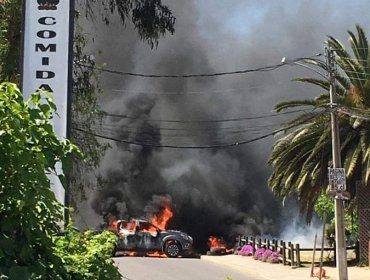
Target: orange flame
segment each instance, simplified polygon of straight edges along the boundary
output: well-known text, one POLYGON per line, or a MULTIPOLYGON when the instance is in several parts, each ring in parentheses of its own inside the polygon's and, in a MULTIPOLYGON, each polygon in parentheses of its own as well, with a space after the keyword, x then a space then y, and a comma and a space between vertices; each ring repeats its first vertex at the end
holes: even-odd
POLYGON ((219 238, 212 236, 210 236, 208 240, 208 244, 210 248, 226 248, 226 246, 224 242, 219 238))
POLYGON ((113 220, 109 226, 107 227, 111 230, 117 230, 118 228, 118 220, 113 220))
POLYGON ((162 230, 166 229, 167 227, 168 221, 173 217, 173 213, 172 209, 168 206, 166 206, 161 212, 154 215, 151 219, 151 223, 156 226, 162 230))
POLYGON ((227 249, 225 241, 223 239, 212 236, 210 236, 208 240, 208 244, 211 250, 212 249, 225 249, 225 253, 232 253, 233 251, 233 249, 227 249))
POLYGON ((167 255, 165 253, 158 251, 154 252, 150 252, 145 255, 148 257, 156 257, 167 258, 167 255))

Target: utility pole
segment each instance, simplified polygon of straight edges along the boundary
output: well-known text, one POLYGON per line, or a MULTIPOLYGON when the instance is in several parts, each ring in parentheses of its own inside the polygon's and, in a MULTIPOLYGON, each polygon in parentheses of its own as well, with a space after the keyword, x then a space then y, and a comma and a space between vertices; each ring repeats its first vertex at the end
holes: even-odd
MULTIPOLYGON (((348 280, 347 261, 347 256, 345 238, 344 209, 344 202, 343 197, 341 193, 337 193, 334 197, 335 205, 335 227, 336 249, 336 258, 337 276, 337 280, 348 280)), ((340 142, 338 121, 337 120, 337 115, 335 109, 335 61, 334 52, 330 48, 326 48, 326 53, 328 72, 329 76, 330 88, 329 92, 330 96, 331 118, 332 147, 333 169, 341 168, 340 142)))

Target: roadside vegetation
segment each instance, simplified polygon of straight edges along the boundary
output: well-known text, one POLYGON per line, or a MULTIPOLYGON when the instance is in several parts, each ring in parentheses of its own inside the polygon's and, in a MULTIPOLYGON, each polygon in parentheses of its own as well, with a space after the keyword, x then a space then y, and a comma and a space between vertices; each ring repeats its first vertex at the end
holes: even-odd
POLYGON ((71 227, 62 233, 60 224, 63 220, 63 206, 56 201, 54 194, 50 188, 50 181, 47 174, 56 174, 65 184, 65 174, 71 166, 71 154, 81 156, 78 148, 67 140, 61 142, 54 133, 50 120, 51 115, 56 109, 50 93, 39 91, 31 96, 30 100, 24 101, 22 94, 15 84, 7 83, 1 83, 0 88, 0 205, 0 279, 121 279, 120 275, 111 258, 116 241, 114 233, 106 232, 96 235, 92 232, 85 232, 81 233, 71 227), (55 166, 57 162, 62 162, 63 173, 59 173, 55 166))
MULTIPOLYGON (((22 0, 6 0, 0 2, 0 196, 0 279, 22 280, 27 279, 86 279, 119 280, 121 276, 111 257, 118 238, 112 233, 107 231, 97 234, 91 231, 80 232, 71 225, 63 230, 64 219, 63 215, 64 207, 58 203, 51 189, 48 174, 57 174, 63 185, 67 187, 65 175, 69 175, 69 179, 73 186, 72 199, 83 199, 83 191, 86 186, 83 175, 97 167, 107 147, 101 144, 91 135, 72 131, 70 140, 61 141, 55 134, 49 118, 57 110, 50 92, 38 91, 26 102, 18 86, 20 84, 22 0), (63 172, 59 173, 55 167, 56 162, 62 163, 63 172)), ((113 0, 95 1, 85 1, 81 0, 77 3, 86 10, 75 13, 76 26, 73 45, 75 66, 73 72, 72 124, 81 121, 88 132, 104 116, 97 101, 98 95, 102 93, 99 68, 92 56, 85 52, 85 48, 92 38, 88 37, 79 23, 81 14, 92 20, 96 17, 94 5, 102 5, 104 13, 102 17, 105 24, 110 24, 109 16, 117 11, 124 27, 127 21, 131 21, 142 40, 152 48, 157 47, 159 39, 167 33, 173 33, 175 20, 170 10, 158 0, 154 1, 119 1, 113 0)))

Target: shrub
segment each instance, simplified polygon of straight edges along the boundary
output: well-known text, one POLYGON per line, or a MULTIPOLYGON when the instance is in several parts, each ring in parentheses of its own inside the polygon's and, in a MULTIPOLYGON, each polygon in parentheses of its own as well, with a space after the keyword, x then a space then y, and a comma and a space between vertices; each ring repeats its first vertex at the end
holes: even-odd
POLYGON ((272 255, 273 252, 271 250, 267 249, 263 252, 263 253, 260 259, 261 261, 266 262, 268 258, 272 255))
POLYGON ((279 259, 281 256, 279 252, 272 252, 272 254, 268 257, 267 261, 271 263, 279 263, 279 259))
POLYGON ((254 255, 254 259, 257 260, 261 260, 264 253, 266 249, 264 248, 260 248, 258 249, 257 249, 254 255))
POLYGON ((238 253, 238 255, 246 256, 250 256, 253 255, 253 248, 252 246, 248 244, 249 245, 244 245, 238 253))
POLYGON ((280 256, 279 252, 275 252, 269 249, 262 248, 258 248, 260 249, 257 249, 254 255, 254 259, 257 260, 259 260, 265 262, 274 263, 278 263, 279 261, 280 256))
MULTIPOLYGON (((29 101, 25 102, 22 94, 15 84, 3 83, 0 86, 0 224, 0 274, 3 279, 60 279, 69 279, 60 257, 57 256, 53 250, 53 237, 60 229, 58 222, 63 218, 61 205, 56 201, 54 194, 50 188, 50 182, 46 172, 57 173, 55 166, 57 162, 63 162, 63 170, 69 166, 69 157, 71 153, 77 152, 77 148, 68 141, 61 142, 57 137, 50 122, 52 112, 56 109, 50 94, 40 91, 32 95, 29 101)), ((58 174, 62 180, 64 175, 58 174)))
MULTIPOLYGON (((3 83, 0 86, 0 261, 0 279, 14 279, 73 280, 107 279, 114 280, 122 279, 111 258, 116 239, 114 233, 106 232, 96 235, 89 231, 82 234, 70 227, 64 236, 55 237, 60 231, 59 221, 63 220, 62 207, 57 201, 54 194, 50 188, 50 182, 46 173, 57 173, 55 166, 57 162, 61 162, 64 173, 70 166, 70 155, 74 153, 79 154, 78 149, 68 141, 61 142, 55 134, 50 119, 56 108, 49 93, 40 91, 32 95, 29 101, 24 101, 23 96, 15 84, 3 83)), ((63 174, 57 174, 63 183, 64 179, 63 174)))
POLYGON ((99 234, 95 234, 91 231, 80 232, 72 227, 69 227, 65 234, 56 238, 55 241, 55 249, 57 253, 63 260, 67 270, 74 280, 93 280, 97 279, 102 280, 121 280, 122 277, 113 262, 112 257, 117 240, 116 234, 108 231, 104 231, 99 234))

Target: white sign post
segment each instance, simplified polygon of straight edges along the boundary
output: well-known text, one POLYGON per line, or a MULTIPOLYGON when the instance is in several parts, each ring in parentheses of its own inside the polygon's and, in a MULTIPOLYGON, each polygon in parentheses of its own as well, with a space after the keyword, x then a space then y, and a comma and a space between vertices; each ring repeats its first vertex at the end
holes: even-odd
POLYGON ((342 192, 346 191, 346 182, 345 169, 343 168, 329 168, 328 171, 329 181, 330 191, 337 192, 342 192))
MULTIPOLYGON (((22 90, 26 100, 33 93, 40 88, 53 92, 54 101, 57 107, 57 115, 53 115, 52 123, 57 136, 62 140, 68 137, 68 128, 69 98, 71 90, 71 70, 73 18, 74 5, 73 0, 24 0, 24 20, 23 53, 22 90)), ((58 201, 65 204, 65 191, 57 176, 51 176, 52 187, 58 201)))

